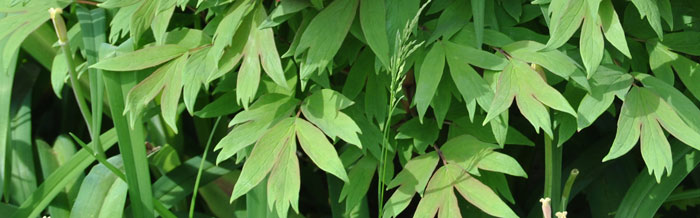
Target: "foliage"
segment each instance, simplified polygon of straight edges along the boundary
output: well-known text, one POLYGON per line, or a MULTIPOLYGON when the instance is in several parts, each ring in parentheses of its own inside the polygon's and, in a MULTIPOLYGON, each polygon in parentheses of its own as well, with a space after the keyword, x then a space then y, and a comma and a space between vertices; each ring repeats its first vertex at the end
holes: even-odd
POLYGON ((698 170, 700 143, 700 33, 700 2, 690 0, 289 0, 0 0, 0 214, 12 217, 249 217, 547 217, 629 217, 686 216, 697 213, 700 179, 698 170))

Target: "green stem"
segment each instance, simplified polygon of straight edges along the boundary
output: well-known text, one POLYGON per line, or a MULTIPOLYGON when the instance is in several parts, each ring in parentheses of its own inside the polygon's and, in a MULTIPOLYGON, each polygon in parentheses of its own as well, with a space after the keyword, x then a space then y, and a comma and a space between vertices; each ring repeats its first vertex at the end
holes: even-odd
POLYGON ((552 144, 552 138, 545 133, 544 136, 545 164, 545 175, 544 194, 544 198, 549 197, 551 201, 552 208, 558 208, 560 199, 553 196, 560 196, 561 188, 561 165, 562 167, 561 158, 562 148, 552 144))
POLYGON ((50 16, 54 25, 58 39, 58 43, 60 46, 63 53, 66 58, 66 62, 68 66, 70 80, 77 103, 91 136, 93 131, 91 122, 92 116, 84 100, 82 87, 80 85, 77 77, 75 61, 74 61, 70 47, 68 44, 67 34, 64 20, 60 15, 62 12, 60 8, 53 8, 49 10, 50 16))
POLYGON ((561 210, 559 211, 566 211, 566 207, 569 199, 571 190, 576 179, 579 173, 579 169, 572 169, 568 178, 565 184, 564 189, 562 193, 561 204, 561 210))
POLYGON ((213 126, 206 144, 205 148, 199 167, 195 182, 192 199, 191 200, 189 212, 189 217, 191 218, 193 217, 195 204, 196 199, 199 185, 201 178, 203 166, 207 156, 209 148, 215 132, 216 128, 218 125, 222 117, 218 117, 213 126))

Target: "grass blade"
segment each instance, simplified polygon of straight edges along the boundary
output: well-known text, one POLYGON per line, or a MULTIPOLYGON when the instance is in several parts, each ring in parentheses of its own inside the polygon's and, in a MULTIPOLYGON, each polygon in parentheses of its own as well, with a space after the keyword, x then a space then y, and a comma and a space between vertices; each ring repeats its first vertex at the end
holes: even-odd
POLYGON ((112 72, 104 71, 105 84, 113 121, 119 140, 119 148, 123 158, 126 175, 127 183, 129 187, 129 196, 133 211, 135 217, 141 217, 145 218, 154 217, 154 213, 153 200, 147 159, 143 126, 140 118, 137 119, 133 128, 129 128, 127 117, 123 114, 125 93, 138 82, 135 73, 129 72, 112 72))
POLYGON ((674 152, 673 159, 673 169, 668 177, 663 177, 660 183, 657 182, 654 176, 649 174, 647 168, 643 169, 635 179, 619 206, 615 216, 616 218, 621 217, 653 217, 661 206, 675 189, 683 180, 700 162, 700 158, 692 158, 699 156, 700 152, 688 146, 684 145, 677 140, 672 140, 670 143, 674 152))
MULTIPOLYGON (((91 186, 98 186, 107 183, 113 184, 108 187, 108 192, 105 197, 104 201, 109 203, 101 203, 104 205, 113 205, 113 203, 121 204, 121 210, 115 210, 112 208, 106 208, 107 212, 103 212, 105 208, 97 208, 93 209, 100 213, 99 217, 112 216, 116 214, 119 215, 114 217, 121 217, 121 213, 124 205, 120 203, 120 195, 122 188, 124 191, 124 199, 126 196, 126 191, 128 186, 126 184, 126 177, 120 168, 123 168, 123 162, 121 158, 114 160, 115 164, 110 162, 102 156, 96 155, 94 151, 77 137, 71 133, 71 135, 83 149, 85 149, 95 157, 101 165, 111 172, 112 175, 106 174, 102 170, 97 174, 102 174, 95 179, 97 179, 96 183, 86 186, 86 188, 95 191, 88 191, 88 193, 93 193, 91 192, 99 193, 99 191, 106 191, 103 189, 95 189, 91 186), (111 178, 107 180, 103 180, 108 176, 115 176, 121 181, 116 181, 112 182, 111 178), (118 163, 118 166, 114 165, 118 163), (106 215, 100 215, 102 214, 108 214, 106 215), (111 202, 115 200, 118 201, 111 202)), ((156 211, 165 218, 172 218, 177 217, 164 207, 161 202, 154 200, 154 206, 156 211)), ((87 201, 82 204, 91 205, 95 203, 89 200, 87 201)), ((88 206, 73 206, 79 209, 82 209, 88 206)), ((92 195, 88 195, 88 200, 95 197, 92 195)), ((86 216, 77 216, 81 218, 86 216)))
MULTIPOLYGON (((77 15, 81 30, 84 48, 88 65, 92 65, 98 62, 98 51, 97 49, 101 44, 106 42, 105 30, 106 22, 105 12, 104 9, 99 8, 92 10, 88 10, 82 7, 77 7, 77 15)), ((93 68, 88 68, 90 85, 91 107, 92 112, 91 123, 91 138, 93 141, 98 138, 101 130, 102 122, 103 101, 104 91, 104 85, 101 70, 93 68)), ((104 152, 99 144, 95 144, 97 155, 104 157, 104 152)))
MULTIPOLYGON (((10 102, 17 57, 17 53, 12 57, 11 66, 3 66, 0 62, 0 179, 2 182, 2 189, 0 189, 0 195, 5 194, 8 200, 7 191, 9 188, 9 178, 10 173, 8 161, 11 156, 11 149, 9 148, 10 136, 10 106, 11 102, 10 102)), ((4 46, 5 42, 0 42, 0 47, 4 46)))
POLYGON ((10 185, 8 193, 10 196, 10 202, 18 204, 24 201, 37 187, 36 169, 34 163, 32 139, 31 112, 31 91, 29 91, 22 101, 17 110, 11 123, 11 138, 10 142, 12 158, 9 162, 11 171, 10 185))
MULTIPOLYGON (((81 185, 79 194, 73 207, 71 217, 121 217, 125 206, 128 185, 103 164, 101 164, 92 168, 81 185)), ((122 166, 122 160, 118 155, 108 159, 110 165, 118 167, 122 166)))
MULTIPOLYGON (((44 181, 29 197, 28 199, 23 202, 17 210, 11 217, 37 217, 60 192, 72 181, 83 173, 86 168, 96 160, 87 150, 81 149, 68 161, 57 169, 48 177, 44 181)), ((112 129, 99 136, 102 145, 105 150, 111 147, 117 142, 116 131, 112 129)), ((91 142, 89 146, 93 146, 91 142)))
MULTIPOLYGON (((36 144, 38 151, 39 162, 40 162, 42 174, 44 178, 49 177, 51 173, 55 171, 60 165, 58 158, 59 154, 60 150, 55 150, 50 147, 45 141, 41 140, 36 140, 35 144, 36 144)), ((68 194, 64 188, 58 195, 51 203, 48 210, 52 217, 59 218, 66 218, 70 217, 70 210, 71 206, 70 201, 68 194)), ((73 149, 73 153, 75 152, 73 149)))

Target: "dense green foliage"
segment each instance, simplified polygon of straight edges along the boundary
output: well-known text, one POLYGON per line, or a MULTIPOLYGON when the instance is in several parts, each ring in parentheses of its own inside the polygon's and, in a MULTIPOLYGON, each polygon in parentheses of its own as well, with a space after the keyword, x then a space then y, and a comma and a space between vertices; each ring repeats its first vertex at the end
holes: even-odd
POLYGON ((634 217, 687 216, 698 213, 700 172, 694 170, 700 161, 700 27, 700 0, 681 0, 179 0, 0 0, 0 217, 74 217, 478 217, 634 217))

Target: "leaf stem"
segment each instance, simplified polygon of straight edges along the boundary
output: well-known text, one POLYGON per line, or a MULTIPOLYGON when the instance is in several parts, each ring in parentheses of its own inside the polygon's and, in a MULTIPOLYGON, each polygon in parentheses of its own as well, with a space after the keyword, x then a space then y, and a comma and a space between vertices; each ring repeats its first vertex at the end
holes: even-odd
POLYGON ((557 146, 553 145, 551 137, 545 133, 543 133, 544 137, 545 165, 544 197, 545 198, 550 198, 552 208, 558 208, 560 199, 553 196, 560 196, 561 188, 561 171, 562 159, 561 161, 562 148, 557 146))
POLYGON ((84 4, 96 6, 100 3, 92 1, 84 0, 76 0, 75 2, 80 4, 84 4))
POLYGON ((189 211, 189 218, 193 218, 195 204, 199 185, 201 178, 203 166, 207 156, 209 148, 215 132, 216 128, 221 120, 221 116, 219 116, 215 122, 210 133, 208 140, 205 146, 204 152, 202 157, 200 163, 195 182, 194 187, 193 194, 191 200, 189 211))
POLYGON ((574 183, 579 173, 579 169, 572 169, 563 189, 561 200, 561 210, 559 210, 563 212, 567 210, 566 209, 571 190, 574 183))
POLYGON ((66 58, 66 62, 68 66, 70 80, 77 103, 91 136, 93 131, 91 121, 92 117, 91 113, 87 107, 82 94, 84 93, 78 81, 76 70, 76 65, 74 60, 72 54, 68 41, 66 29, 65 22, 60 14, 62 13, 62 9, 58 8, 49 8, 50 17, 56 31, 58 42, 66 58))

